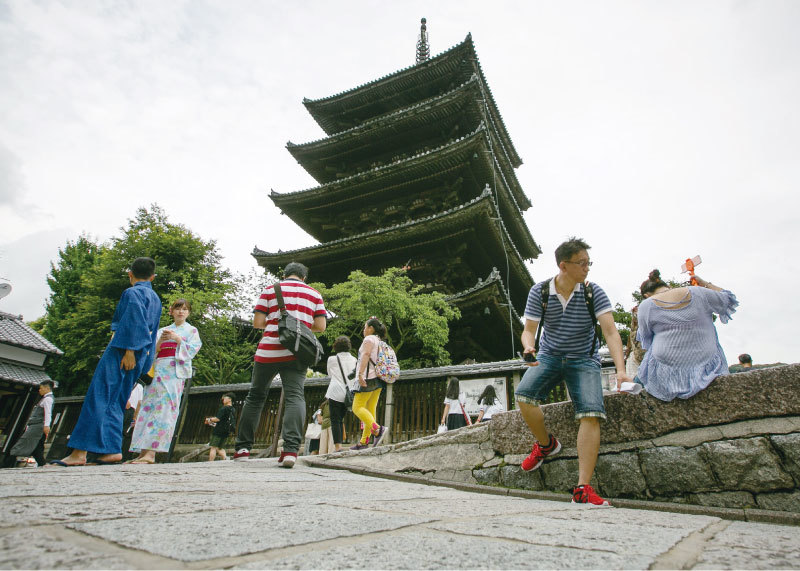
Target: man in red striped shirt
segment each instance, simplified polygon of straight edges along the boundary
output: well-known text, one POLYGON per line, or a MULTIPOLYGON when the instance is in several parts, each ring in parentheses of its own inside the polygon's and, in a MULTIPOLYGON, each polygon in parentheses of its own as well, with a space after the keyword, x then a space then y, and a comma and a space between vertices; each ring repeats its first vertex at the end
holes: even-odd
MULTIPOLYGON (((272 379, 279 373, 282 383, 285 403, 282 429, 283 451, 279 459, 279 466, 290 468, 294 465, 304 432, 305 415, 304 383, 306 376, 306 367, 298 368, 295 356, 279 342, 278 326, 280 311, 273 285, 268 285, 262 292, 254 308, 253 327, 265 330, 255 354, 251 386, 243 407, 237 435, 235 460, 244 460, 249 458, 254 439, 254 432, 259 423, 272 379)), ((305 284, 309 269, 301 263, 291 261, 284 270, 284 279, 279 282, 286 309, 290 314, 310 328, 314 332, 320 333, 325 331, 327 323, 327 314, 321 294, 313 288, 305 284)))

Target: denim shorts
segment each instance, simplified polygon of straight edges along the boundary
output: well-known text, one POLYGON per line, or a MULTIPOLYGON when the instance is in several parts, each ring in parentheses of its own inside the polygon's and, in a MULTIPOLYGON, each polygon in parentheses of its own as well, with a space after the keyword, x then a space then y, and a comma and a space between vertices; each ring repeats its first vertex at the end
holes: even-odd
POLYGON ((515 392, 517 401, 538 406, 544 402, 552 389, 561 381, 565 381, 574 406, 575 418, 591 417, 606 418, 603 399, 600 364, 589 358, 572 358, 544 355, 539 355, 538 360, 540 365, 528 368, 515 392))

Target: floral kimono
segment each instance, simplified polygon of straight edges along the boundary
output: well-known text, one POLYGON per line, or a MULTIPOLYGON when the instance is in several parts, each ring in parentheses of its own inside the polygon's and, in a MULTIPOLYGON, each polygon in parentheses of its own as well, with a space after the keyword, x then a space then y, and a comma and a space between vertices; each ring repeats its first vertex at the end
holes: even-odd
POLYGON ((185 321, 180 327, 173 324, 158 331, 159 339, 164 330, 172 330, 181 337, 182 342, 163 341, 154 365, 154 376, 151 384, 145 388, 131 442, 130 451, 154 450, 158 452, 168 452, 174 432, 179 411, 185 380, 192 377, 192 360, 202 345, 197 329, 185 321))

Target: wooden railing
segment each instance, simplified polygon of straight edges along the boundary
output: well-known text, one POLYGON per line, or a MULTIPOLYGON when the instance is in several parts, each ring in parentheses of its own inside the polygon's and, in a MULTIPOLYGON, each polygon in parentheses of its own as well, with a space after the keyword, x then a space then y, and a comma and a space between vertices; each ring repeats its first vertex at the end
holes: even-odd
MULTIPOLYGON (((448 375, 456 375, 462 380, 481 378, 505 378, 509 408, 514 408, 514 390, 525 368, 517 361, 506 362, 421 369, 403 372, 399 380, 393 386, 394 409, 390 434, 393 442, 406 441, 436 433, 443 410, 448 375)), ((221 395, 232 392, 238 421, 249 386, 245 384, 193 387, 188 390, 188 403, 179 434, 178 444, 201 446, 208 443, 212 429, 204 423, 205 417, 214 416, 221 405, 221 395)), ((62 447, 77 422, 83 397, 56 398, 54 410, 55 428, 51 433, 50 442, 60 442, 62 447)), ((269 448, 273 441, 281 389, 280 380, 275 380, 270 388, 260 421, 256 429, 254 448, 261 449, 269 448)), ((313 413, 324 399, 329 377, 307 379, 305 386, 306 416, 308 423, 313 413)), ((359 433, 359 419, 349 412, 345 420, 346 439, 352 443, 359 433)), ((562 382, 550 394, 547 402, 559 402, 568 399, 565 387, 562 382)), ((384 424, 386 412, 386 391, 382 392, 377 409, 378 423, 384 424)))

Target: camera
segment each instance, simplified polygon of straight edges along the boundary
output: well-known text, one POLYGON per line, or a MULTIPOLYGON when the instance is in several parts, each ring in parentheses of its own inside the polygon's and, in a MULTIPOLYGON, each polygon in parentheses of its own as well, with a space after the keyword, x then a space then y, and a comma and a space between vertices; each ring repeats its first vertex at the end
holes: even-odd
POLYGON ((356 374, 356 369, 352 369, 354 370, 346 376, 351 380, 355 378, 356 374))
POLYGON ((524 361, 528 363, 532 363, 537 361, 537 360, 536 356, 532 353, 527 353, 523 354, 519 352, 518 351, 518 356, 524 361))

